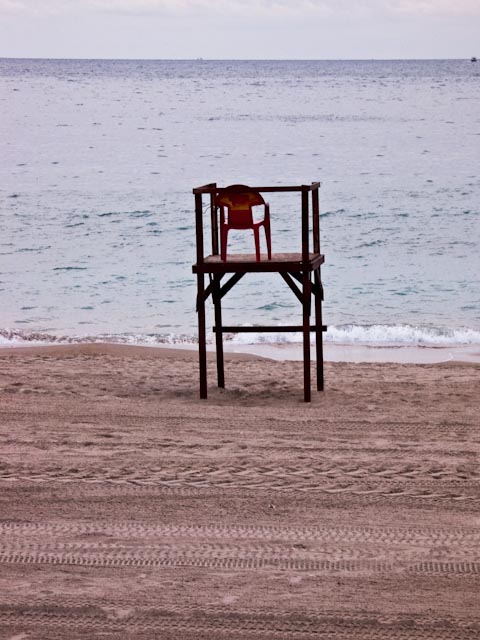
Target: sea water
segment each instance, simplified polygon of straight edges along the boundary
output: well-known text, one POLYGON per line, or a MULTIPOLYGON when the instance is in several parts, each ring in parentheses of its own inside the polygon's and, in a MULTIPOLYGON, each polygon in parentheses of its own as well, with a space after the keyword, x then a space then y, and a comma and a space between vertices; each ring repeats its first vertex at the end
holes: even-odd
MULTIPOLYGON (((140 343, 194 342, 196 334, 196 281, 191 268, 195 260, 194 201, 191 188, 207 183, 265 185, 305 184, 320 180, 321 238, 326 261, 322 273, 325 291, 324 322, 329 325, 326 341, 377 344, 480 344, 479 218, 480 214, 480 65, 467 61, 169 61, 16 60, 0 59, 0 340, 9 344, 24 340, 115 340, 140 343)), ((278 274, 250 274, 224 298, 224 324, 300 324, 301 306, 278 274)), ((273 251, 300 251, 300 200, 298 194, 270 194, 273 251)), ((230 251, 253 251, 253 237, 241 232, 231 234, 230 251)), ((243 334, 236 341, 299 340, 299 335, 243 334)), ((208 324, 213 324, 210 302, 208 324)))

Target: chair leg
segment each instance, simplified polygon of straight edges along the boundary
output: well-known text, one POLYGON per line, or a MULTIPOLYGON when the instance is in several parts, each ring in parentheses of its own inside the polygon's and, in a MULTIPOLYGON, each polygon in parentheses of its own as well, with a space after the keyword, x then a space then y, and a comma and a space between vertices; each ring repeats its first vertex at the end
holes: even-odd
POLYGON ((256 254, 256 261, 259 262, 260 260, 260 244, 259 231, 259 227, 254 227, 253 231, 254 231, 255 246, 256 254))
POLYGON ((268 220, 267 220, 264 226, 267 246, 268 260, 271 260, 271 240, 270 225, 268 220))
POLYGON ((228 230, 229 230, 227 225, 222 225, 221 230, 221 260, 225 262, 226 260, 227 247, 228 235, 228 230))

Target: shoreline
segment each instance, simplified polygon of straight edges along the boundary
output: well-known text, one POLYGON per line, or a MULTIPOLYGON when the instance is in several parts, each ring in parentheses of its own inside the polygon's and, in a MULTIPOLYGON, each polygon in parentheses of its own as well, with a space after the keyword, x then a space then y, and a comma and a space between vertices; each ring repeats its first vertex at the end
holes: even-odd
MULTIPOLYGON (((360 364, 376 363, 409 364, 443 364, 451 362, 480 364, 480 345, 456 345, 434 346, 404 345, 387 345, 383 346, 373 345, 324 343, 324 361, 360 364)), ((153 345, 131 344, 104 341, 106 342, 85 342, 30 344, 0 344, 0 357, 13 353, 21 353, 59 355, 67 353, 127 353, 162 357, 168 355, 178 355, 181 351, 189 358, 196 359, 198 352, 198 346, 191 343, 183 343, 171 344, 161 343, 153 345)), ((302 361, 302 343, 289 343, 236 344, 226 341, 224 345, 225 356, 240 359, 258 358, 279 361, 302 361)), ((215 344, 207 344, 207 354, 213 358, 215 354, 215 344)), ((315 361, 315 349, 312 343, 311 353, 312 361, 315 361)))
MULTIPOLYGON (((433 364, 457 361, 475 363, 480 363, 480 345, 421 346, 417 345, 387 345, 383 346, 355 344, 356 345, 324 343, 324 362, 367 363, 433 364)), ((225 352, 242 352, 269 358, 275 360, 302 360, 302 344, 257 344, 253 345, 225 345, 225 352)), ((315 360, 315 349, 312 344, 311 354, 312 360, 315 360)))

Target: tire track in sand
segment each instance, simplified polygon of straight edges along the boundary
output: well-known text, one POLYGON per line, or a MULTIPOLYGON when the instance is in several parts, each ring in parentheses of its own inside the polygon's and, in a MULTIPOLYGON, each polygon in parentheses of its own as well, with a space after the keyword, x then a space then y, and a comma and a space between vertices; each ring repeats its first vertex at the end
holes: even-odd
POLYGON ((326 463, 300 466, 260 465, 252 464, 245 460, 242 464, 176 465, 171 463, 160 467, 152 467, 133 472, 131 468, 117 467, 101 468, 52 466, 38 471, 15 467, 4 467, 0 472, 0 481, 8 482, 61 483, 111 484, 178 489, 185 488, 223 490, 261 490, 311 492, 338 494, 344 493, 356 495, 384 495, 389 498, 404 497, 427 499, 480 501, 480 474, 473 466, 433 465, 426 462, 398 464, 388 467, 371 463, 351 465, 326 463))
POLYGON ((104 607, 85 604, 78 606, 59 606, 52 603, 48 605, 0 605, 0 623, 2 628, 23 629, 41 628, 43 633, 53 632, 57 635, 68 632, 68 637, 73 638, 101 632, 103 637, 128 637, 143 638, 143 634, 155 632, 164 640, 181 637, 197 638, 206 634, 211 638, 234 638, 283 637, 291 640, 316 638, 342 640, 391 640, 476 640, 480 632, 480 622, 449 617, 432 619, 398 616, 385 616, 374 613, 353 615, 345 612, 332 612, 323 615, 253 611, 231 611, 217 607, 196 610, 191 608, 168 610, 104 607))
POLYGON ((63 523, 0 523, 0 564, 50 564, 98 567, 169 567, 182 566, 240 570, 287 569, 320 572, 398 572, 468 574, 480 574, 478 555, 480 532, 472 528, 394 527, 305 527, 238 525, 148 525, 141 523, 69 522, 63 523))

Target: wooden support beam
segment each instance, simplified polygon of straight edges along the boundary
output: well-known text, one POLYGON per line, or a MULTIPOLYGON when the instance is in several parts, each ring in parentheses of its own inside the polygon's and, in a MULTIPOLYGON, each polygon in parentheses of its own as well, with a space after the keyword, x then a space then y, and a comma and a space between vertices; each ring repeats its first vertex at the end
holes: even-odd
POLYGON ((304 274, 307 269, 309 261, 309 223, 308 214, 309 210, 308 201, 308 193, 304 190, 301 195, 302 211, 302 260, 304 274))
POLYGON ((281 276, 293 292, 297 298, 300 302, 301 303, 303 303, 302 293, 300 290, 293 281, 289 274, 287 273, 280 272, 281 276))
POLYGON ((213 296, 215 315, 215 325, 220 328, 220 331, 216 332, 216 351, 217 373, 217 379, 218 387, 225 388, 224 368, 223 343, 222 318, 220 284, 221 276, 214 275, 213 280, 213 296))
POLYGON ((211 223, 212 247, 212 255, 219 255, 219 239, 218 218, 218 214, 216 205, 215 200, 215 193, 210 193, 210 201, 211 223))
POLYGON ((320 268, 314 271, 314 279, 315 285, 319 291, 319 294, 315 295, 315 303, 316 349, 316 360, 317 364, 316 369, 316 375, 317 391, 324 391, 324 373, 323 350, 323 336, 324 326, 322 323, 322 311, 323 289, 321 281, 320 268))
POLYGON ((303 280, 303 278, 301 274, 301 272, 289 272, 289 275, 296 280, 301 284, 302 284, 303 280))
POLYGON ((209 184, 198 187, 193 189, 193 192, 195 195, 200 194, 207 194, 215 191, 216 189, 216 183, 209 183, 209 184))
MULTIPOLYGON (((319 278, 318 282, 316 281, 315 280, 312 284, 311 282, 312 289, 312 293, 316 295, 320 295, 322 300, 324 299, 323 292, 323 286, 321 281, 319 278)), ((293 272, 290 272, 289 275, 300 283, 302 283, 303 280, 301 274, 293 272)), ((318 270, 319 272, 319 268, 318 266, 318 270)))
MULTIPOLYGON (((220 288, 220 297, 223 298, 231 289, 246 273, 238 273, 233 276, 230 279, 224 286, 220 288)), ((217 275, 220 282, 223 277, 223 274, 214 274, 209 285, 205 289, 203 298, 205 302, 209 296, 213 294, 214 284, 214 279, 217 275)), ((197 301, 197 311, 198 309, 198 299, 197 301)))
POLYGON ((304 402, 311 402, 311 373, 310 368, 311 364, 310 341, 309 335, 310 331, 310 300, 311 296, 310 273, 306 270, 303 274, 303 302, 302 306, 303 310, 303 349, 304 371, 304 402))
MULTIPOLYGON (((205 302, 211 294, 212 296, 213 290, 213 279, 211 279, 210 282, 206 288, 205 289, 203 298, 205 302)), ((198 301, 197 303, 197 308, 198 306, 198 301)))
POLYGON ((206 347, 206 321, 205 316, 204 285, 204 274, 198 274, 197 279, 198 296, 197 297, 198 329, 199 353, 200 392, 200 398, 205 399, 207 398, 207 370, 206 347))
MULTIPOLYGON (((277 326, 279 325, 269 326, 264 325, 258 326, 232 326, 222 326, 221 331, 224 333, 275 333, 302 332, 304 327, 301 325, 293 325, 277 326)), ((309 332, 317 332, 317 325, 309 325, 309 332)), ((321 331, 328 331, 328 325, 321 325, 321 331)), ((218 327, 213 327, 214 332, 218 331, 218 327)))
POLYGON ((319 196, 318 187, 312 190, 312 206, 313 228, 313 251, 316 253, 320 253, 320 234, 319 211, 319 196))
POLYGON ((237 273, 231 277, 220 290, 220 295, 222 299, 231 289, 245 274, 246 273, 237 273))
MULTIPOLYGON (((200 399, 207 399, 207 369, 206 346, 205 300, 205 286, 203 273, 197 273, 197 301, 198 323, 199 357, 200 389, 200 399)), ((204 259, 203 238, 203 222, 202 218, 203 214, 202 201, 202 197, 201 193, 195 193, 196 229, 197 255, 197 264, 202 264, 204 259)))
POLYGON ((324 294, 322 282, 319 280, 318 282, 314 281, 312 284, 312 293, 317 297, 318 295, 322 301, 324 298, 324 294))
MULTIPOLYGON (((297 192, 301 192, 305 191, 308 192, 321 186, 321 182, 314 182, 310 185, 302 185, 280 186, 250 186, 251 189, 257 191, 266 193, 297 192)), ((205 194, 214 193, 221 189, 215 182, 192 189, 194 194, 205 194)))

